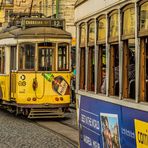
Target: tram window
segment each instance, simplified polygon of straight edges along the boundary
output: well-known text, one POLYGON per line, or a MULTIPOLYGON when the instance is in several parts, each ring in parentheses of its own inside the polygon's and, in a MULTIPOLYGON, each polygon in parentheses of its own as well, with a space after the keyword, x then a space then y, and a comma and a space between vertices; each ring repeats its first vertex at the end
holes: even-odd
POLYGON ((11 49, 11 60, 10 58, 11 62, 10 60, 11 70, 16 70, 16 58, 17 60, 16 55, 17 52, 16 51, 16 46, 12 46, 11 49))
POLYGON ((20 45, 19 54, 19 70, 33 70, 35 67, 35 45, 31 44, 22 44, 20 45))
POLYGON ((106 93, 106 46, 102 44, 103 45, 99 45, 99 49, 98 62, 98 92, 104 94, 106 93))
POLYGON ((5 70, 5 52, 4 48, 0 48, 0 73, 3 74, 4 74, 5 70))
POLYGON ((68 52, 69 54, 68 47, 65 45, 60 45, 58 48, 58 70, 63 71, 69 70, 69 63, 68 52))
POLYGON ((135 97, 135 40, 133 39, 129 39, 122 42, 124 43, 123 46, 123 97, 126 98, 130 98, 134 99, 135 97))
POLYGON ((85 48, 81 48, 80 51, 80 77, 79 81, 80 81, 79 85, 80 89, 85 89, 85 52, 86 54, 85 48))
POLYGON ((140 43, 140 101, 147 102, 148 102, 148 37, 143 37, 139 40, 141 40, 140 43))
POLYGON ((94 62, 95 58, 94 51, 94 46, 90 47, 89 46, 88 55, 88 78, 87 76, 88 83, 88 87, 87 85, 88 91, 94 91, 95 83, 94 76, 95 78, 94 73, 95 75, 94 68, 94 62))
POLYGON ((115 96, 119 96, 119 51, 118 44, 112 44, 110 47, 110 67, 109 82, 109 94, 115 96))
POLYGON ((39 71, 52 71, 53 69, 53 61, 54 63, 53 59, 54 55, 53 57, 53 48, 41 48, 40 47, 39 52, 38 56, 39 54, 38 60, 39 58, 38 63, 39 67, 38 68, 39 71))

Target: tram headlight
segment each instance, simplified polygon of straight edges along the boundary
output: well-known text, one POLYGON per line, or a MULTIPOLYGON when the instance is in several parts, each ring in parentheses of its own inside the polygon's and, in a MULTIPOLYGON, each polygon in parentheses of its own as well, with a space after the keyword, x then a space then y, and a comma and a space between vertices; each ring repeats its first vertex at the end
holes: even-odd
POLYGON ((54 99, 57 101, 59 101, 59 98, 57 97, 54 99))
POLYGON ((33 102, 34 101, 38 100, 36 98, 32 98, 33 102))
POLYGON ((29 97, 28 96, 27 101, 31 101, 31 98, 29 97))
POLYGON ((60 100, 63 101, 63 97, 60 97, 60 100))

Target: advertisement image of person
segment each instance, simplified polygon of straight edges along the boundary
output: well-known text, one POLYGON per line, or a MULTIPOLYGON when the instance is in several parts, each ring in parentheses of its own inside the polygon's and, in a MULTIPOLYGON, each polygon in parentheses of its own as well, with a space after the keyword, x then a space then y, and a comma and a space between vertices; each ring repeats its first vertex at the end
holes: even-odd
POLYGON ((109 128, 108 118, 106 117, 102 117, 103 128, 103 132, 102 135, 103 133, 104 144, 104 148, 113 148, 112 137, 111 132, 109 128))

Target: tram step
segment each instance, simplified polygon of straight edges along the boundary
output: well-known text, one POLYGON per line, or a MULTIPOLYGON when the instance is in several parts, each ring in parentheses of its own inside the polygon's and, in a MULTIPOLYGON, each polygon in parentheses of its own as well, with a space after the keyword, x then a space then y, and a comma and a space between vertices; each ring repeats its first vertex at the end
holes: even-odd
POLYGON ((63 118, 64 117, 64 113, 60 110, 56 110, 46 109, 31 109, 30 114, 29 112, 28 118, 63 118))

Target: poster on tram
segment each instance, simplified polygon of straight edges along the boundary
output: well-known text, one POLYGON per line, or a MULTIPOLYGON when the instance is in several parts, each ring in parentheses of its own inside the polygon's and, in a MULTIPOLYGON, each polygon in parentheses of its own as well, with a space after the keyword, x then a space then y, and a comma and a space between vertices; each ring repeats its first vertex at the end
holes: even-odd
MULTIPOLYGON (((119 105, 99 100, 84 96, 81 96, 80 103, 79 113, 80 143, 80 148, 106 148, 110 147, 119 148, 125 148, 123 147, 130 148, 135 148, 137 147, 136 136, 136 130, 137 128, 135 124, 135 120, 148 122, 148 115, 143 111, 133 109, 119 105)), ((148 127, 145 127, 145 131, 148 131, 148 127)), ((146 146, 148 146, 148 141, 147 143, 145 142, 146 146)), ((142 133, 142 129, 138 129, 141 130, 142 133)), ((147 136, 148 138, 148 133, 147 136)))

